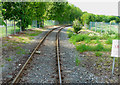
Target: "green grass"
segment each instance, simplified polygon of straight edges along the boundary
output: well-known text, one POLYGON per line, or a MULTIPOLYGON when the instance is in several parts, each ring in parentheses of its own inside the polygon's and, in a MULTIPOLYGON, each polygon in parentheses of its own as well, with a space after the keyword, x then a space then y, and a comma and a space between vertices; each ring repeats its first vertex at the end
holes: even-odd
POLYGON ((37 31, 37 30, 33 33, 26 33, 26 35, 31 36, 38 36, 41 32, 42 31, 37 31))
POLYGON ((108 38, 106 42, 106 44, 112 44, 112 39, 108 38))
POLYGON ((100 42, 98 45, 94 46, 84 44, 76 45, 76 50, 82 53, 82 52, 89 51, 110 51, 112 49, 109 47, 104 47, 100 42))
POLYGON ((80 63, 80 61, 77 56, 75 62, 76 62, 76 66, 78 66, 80 63))
POLYGON ((100 52, 95 52, 95 55, 97 56, 101 56, 104 55, 100 52))
MULTIPOLYGON (((10 35, 10 34, 14 34, 14 26, 8 26, 7 29, 7 34, 10 35)), ((0 32, 0 36, 5 37, 6 35, 6 27, 1 27, 3 28, 0 28, 1 29, 0 32)), ((16 31, 16 32, 20 32, 20 28, 16 26, 15 25, 16 31)), ((29 24, 28 28, 25 29, 31 29, 32 28, 29 24)))

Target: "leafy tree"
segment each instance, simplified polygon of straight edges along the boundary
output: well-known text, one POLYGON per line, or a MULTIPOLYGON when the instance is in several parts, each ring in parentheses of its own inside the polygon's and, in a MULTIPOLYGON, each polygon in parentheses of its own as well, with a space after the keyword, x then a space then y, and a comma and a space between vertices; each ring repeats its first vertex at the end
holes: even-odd
POLYGON ((31 15, 32 17, 31 5, 30 7, 31 3, 29 2, 3 2, 3 7, 4 11, 3 9, 2 12, 4 20, 12 20, 19 21, 18 24, 19 27, 21 23, 21 26, 22 30, 25 30, 26 26, 27 28, 30 23, 31 25, 31 15))

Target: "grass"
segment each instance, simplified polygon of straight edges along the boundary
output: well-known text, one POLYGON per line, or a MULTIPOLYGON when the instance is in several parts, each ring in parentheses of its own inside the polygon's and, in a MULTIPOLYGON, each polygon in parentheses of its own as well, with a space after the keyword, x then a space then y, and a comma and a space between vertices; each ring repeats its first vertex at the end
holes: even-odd
POLYGON ((106 44, 112 44, 112 39, 108 38, 106 42, 106 44))
POLYGON ((76 50, 82 52, 80 53, 87 51, 110 51, 112 49, 108 47, 102 47, 104 46, 100 43, 95 46, 89 45, 84 44, 76 45, 76 50))
POLYGON ((20 47, 15 47, 16 51, 17 49, 16 54, 20 55, 28 53, 26 50, 20 47))
MULTIPOLYGON (((8 35, 13 34, 14 34, 14 26, 8 26, 7 29, 7 33, 8 35)), ((2 27, 0 31, 0 36, 5 37, 6 35, 6 27, 2 27)), ((16 32, 20 32, 20 28, 16 26, 15 25, 16 31, 16 32)), ((28 28, 25 29, 31 29, 32 28, 29 24, 28 28)))
POLYGON ((104 55, 100 52, 95 52, 95 55, 97 56, 101 56, 104 55))
POLYGON ((31 33, 26 33, 27 36, 37 36, 42 32, 37 30, 35 32, 31 33))
POLYGON ((118 38, 118 34, 111 35, 107 34, 103 34, 101 35, 93 33, 91 34, 92 33, 81 34, 83 33, 77 34, 73 34, 73 32, 68 31, 68 36, 71 38, 68 40, 76 46, 76 50, 82 53, 82 52, 89 51, 100 51, 104 52, 102 51, 110 52, 111 50, 112 45, 112 41, 113 39, 117 39, 118 38))
POLYGON ((74 62, 76 62, 76 66, 78 66, 80 63, 80 59, 79 61, 78 57, 76 57, 76 61, 74 62))

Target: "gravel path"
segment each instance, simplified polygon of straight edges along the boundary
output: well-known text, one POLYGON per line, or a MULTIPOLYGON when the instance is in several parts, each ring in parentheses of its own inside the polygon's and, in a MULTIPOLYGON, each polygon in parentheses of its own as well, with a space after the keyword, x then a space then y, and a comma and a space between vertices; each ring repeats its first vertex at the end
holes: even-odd
POLYGON ((26 69, 28 70, 24 73, 26 74, 23 78, 22 76, 21 82, 23 82, 27 83, 25 82, 29 83, 27 82, 32 83, 56 83, 57 74, 56 69, 56 54, 55 47, 56 33, 58 32, 58 28, 57 30, 55 30, 47 37, 45 41, 42 45, 39 50, 41 52, 40 54, 36 54, 35 53, 34 58, 30 65, 30 69, 26 69))
POLYGON ((80 66, 82 65, 77 66, 76 63, 76 58, 77 56, 80 61, 80 65, 81 63, 83 58, 81 58, 82 54, 81 56, 75 49, 75 46, 73 44, 69 43, 66 32, 68 28, 66 28, 62 30, 60 34, 60 50, 61 54, 62 68, 63 72, 62 73, 63 78, 64 76, 63 83, 103 83, 103 79, 96 76, 90 72, 84 67, 80 66))

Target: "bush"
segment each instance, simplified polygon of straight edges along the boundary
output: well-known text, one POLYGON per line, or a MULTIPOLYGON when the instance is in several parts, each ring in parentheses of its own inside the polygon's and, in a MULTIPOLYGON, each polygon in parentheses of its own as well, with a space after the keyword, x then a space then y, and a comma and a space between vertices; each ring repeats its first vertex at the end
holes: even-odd
POLYGON ((109 35, 115 34, 115 32, 111 30, 109 30, 107 31, 109 35))
POLYGON ((75 21, 73 21, 73 26, 75 34, 76 33, 80 30, 82 29, 82 27, 79 21, 80 20, 75 19, 75 21))

